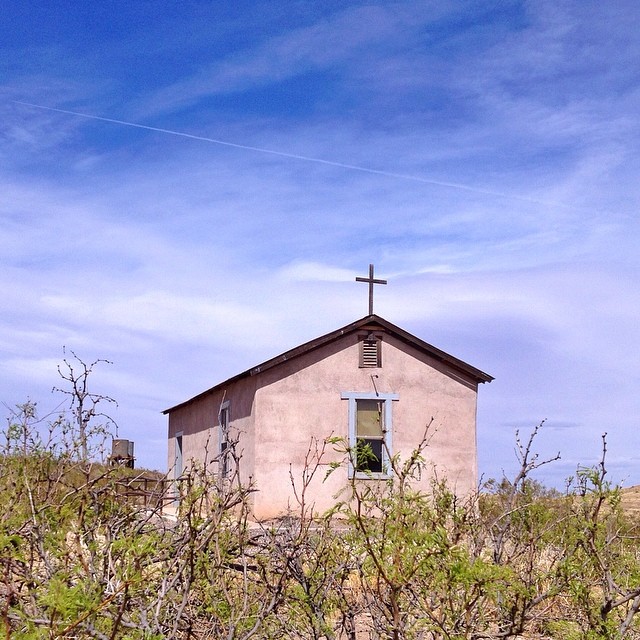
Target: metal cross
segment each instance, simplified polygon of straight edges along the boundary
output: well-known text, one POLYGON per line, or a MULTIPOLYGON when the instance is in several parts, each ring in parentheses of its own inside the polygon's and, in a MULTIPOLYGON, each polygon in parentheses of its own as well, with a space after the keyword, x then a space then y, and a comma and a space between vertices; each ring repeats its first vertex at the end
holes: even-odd
POLYGON ((387 284, 387 280, 377 279, 374 278, 374 265, 370 263, 369 268, 369 278, 357 277, 354 279, 358 282, 365 282, 369 284, 369 315, 373 315, 373 290, 374 284, 387 284))

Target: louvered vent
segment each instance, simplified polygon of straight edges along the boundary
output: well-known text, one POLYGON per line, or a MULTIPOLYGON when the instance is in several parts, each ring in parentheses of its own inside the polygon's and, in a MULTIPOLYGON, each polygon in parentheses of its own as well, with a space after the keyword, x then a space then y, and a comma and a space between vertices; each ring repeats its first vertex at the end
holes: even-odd
POLYGON ((380 341, 375 339, 366 339, 361 342, 361 358, 360 367, 377 367, 381 366, 380 357, 380 341))

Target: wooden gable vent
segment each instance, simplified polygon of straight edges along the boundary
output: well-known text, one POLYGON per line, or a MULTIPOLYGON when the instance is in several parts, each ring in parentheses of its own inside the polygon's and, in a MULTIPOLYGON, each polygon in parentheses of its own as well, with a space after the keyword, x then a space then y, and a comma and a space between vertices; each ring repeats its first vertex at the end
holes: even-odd
POLYGON ((381 340, 371 333, 360 341, 360 367, 365 368, 369 367, 373 368, 382 366, 381 359, 381 340))

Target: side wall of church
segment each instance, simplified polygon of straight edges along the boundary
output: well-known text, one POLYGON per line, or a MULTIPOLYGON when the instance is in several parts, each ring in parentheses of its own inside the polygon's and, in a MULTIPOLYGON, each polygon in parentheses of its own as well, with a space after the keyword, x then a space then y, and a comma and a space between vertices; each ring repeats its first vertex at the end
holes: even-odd
POLYGON ((246 378, 235 382, 224 388, 218 389, 170 412, 168 430, 168 452, 169 478, 175 478, 181 470, 176 468, 178 437, 182 440, 182 469, 186 471, 195 462, 206 466, 209 473, 217 475, 221 472, 221 434, 220 415, 223 408, 228 411, 229 427, 227 442, 232 443, 237 442, 236 451, 241 460, 238 468, 242 482, 247 486, 253 474, 254 426, 254 416, 255 378, 246 378))

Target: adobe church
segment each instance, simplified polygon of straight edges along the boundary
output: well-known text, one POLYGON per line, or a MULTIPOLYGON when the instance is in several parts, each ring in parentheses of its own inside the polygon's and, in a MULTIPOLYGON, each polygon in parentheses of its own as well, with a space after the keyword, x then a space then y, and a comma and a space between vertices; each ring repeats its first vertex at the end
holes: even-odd
MULTIPOLYGON (((245 483, 252 482, 257 490, 251 494, 253 516, 259 520, 277 517, 296 507, 290 477, 301 479, 310 444, 335 437, 342 438, 352 452, 346 457, 328 446, 321 464, 342 463, 327 478, 322 470, 314 476, 306 498, 318 513, 330 508, 350 478, 361 478, 363 482, 375 482, 388 477, 390 455, 406 459, 421 441, 427 424, 434 418, 429 444, 424 453, 427 466, 460 495, 475 490, 478 478, 476 432, 476 412, 478 385, 493 380, 492 376, 444 352, 373 313, 373 286, 387 282, 375 278, 371 264, 368 278, 355 278, 369 285, 369 315, 272 358, 164 411, 168 415, 169 465, 173 477, 179 477, 193 459, 206 464, 221 478, 231 473, 230 442, 241 457, 237 471, 245 483)), ((422 474, 423 491, 429 490, 430 474, 422 474)))

